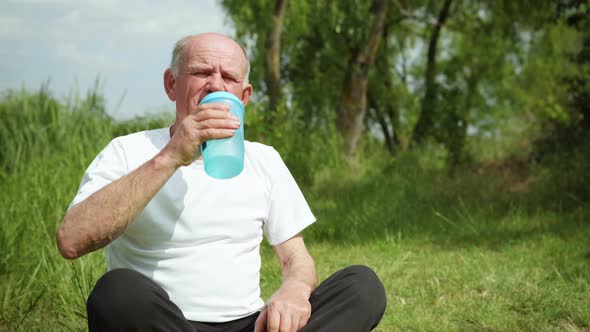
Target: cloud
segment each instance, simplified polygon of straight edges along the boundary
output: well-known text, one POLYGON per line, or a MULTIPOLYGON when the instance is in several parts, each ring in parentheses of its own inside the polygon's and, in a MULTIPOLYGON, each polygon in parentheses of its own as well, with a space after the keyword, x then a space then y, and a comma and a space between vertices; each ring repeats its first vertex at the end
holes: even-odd
POLYGON ((33 31, 27 24, 24 18, 21 17, 9 16, 4 15, 0 17, 0 35, 0 40, 5 39, 11 39, 26 36, 30 36, 33 31))
POLYGON ((106 0, 71 1, 65 0, 0 0, 0 64, 3 74, 0 78, 0 88, 20 86, 23 81, 33 88, 50 77, 57 93, 68 92, 72 87, 72 82, 79 82, 79 87, 82 91, 93 84, 95 76, 99 75, 104 79, 106 99, 115 103, 123 91, 128 92, 123 106, 135 112, 151 107, 158 108, 166 100, 161 91, 161 76, 169 61, 170 53, 176 40, 188 34, 211 31, 231 34, 233 30, 216 1, 210 0, 191 1, 187 0, 151 1, 130 0, 126 1, 106 0))
MULTIPOLYGON (((201 1, 196 5, 185 1, 175 0, 165 2, 148 2, 135 0, 123 1, 91 1, 79 2, 60 0, 23 0, 20 5, 12 8, 13 16, 0 16, 0 25, 4 27, 0 32, 0 42, 5 41, 27 42, 42 47, 53 49, 58 61, 66 59, 73 60, 73 64, 89 61, 96 65, 104 65, 106 69, 117 66, 112 59, 118 53, 141 53, 151 49, 171 48, 176 40, 188 34, 208 31, 229 32, 219 8, 213 1, 201 1)), ((119 64, 125 66, 130 64, 119 64)))
POLYGON ((133 65, 124 62, 116 61, 110 56, 104 53, 98 53, 82 52, 78 44, 70 43, 58 43, 54 50, 56 59, 67 65, 94 68, 101 68, 107 71, 114 69, 128 69, 133 65))

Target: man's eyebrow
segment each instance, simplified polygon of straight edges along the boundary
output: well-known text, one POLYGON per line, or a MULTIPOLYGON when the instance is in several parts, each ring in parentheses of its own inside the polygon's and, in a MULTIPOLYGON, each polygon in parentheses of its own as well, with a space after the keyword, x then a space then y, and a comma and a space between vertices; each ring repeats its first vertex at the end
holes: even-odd
POLYGON ((228 75, 235 76, 237 79, 240 76, 238 71, 235 69, 229 69, 227 70, 223 68, 221 68, 221 72, 228 75))
POLYGON ((186 67, 191 70, 194 69, 212 69, 213 67, 213 66, 205 64, 190 64, 186 67))

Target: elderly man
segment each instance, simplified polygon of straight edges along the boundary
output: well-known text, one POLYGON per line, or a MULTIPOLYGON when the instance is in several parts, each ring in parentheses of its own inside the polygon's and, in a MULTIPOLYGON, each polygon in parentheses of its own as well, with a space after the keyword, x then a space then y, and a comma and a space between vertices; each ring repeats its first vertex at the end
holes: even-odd
POLYGON ((225 105, 217 103, 198 105, 207 94, 217 91, 231 92, 247 105, 253 90, 248 81, 249 63, 243 48, 229 37, 209 33, 185 37, 175 45, 170 68, 164 72, 164 87, 168 96, 176 105, 176 121, 171 127, 136 133, 112 140, 87 169, 79 189, 57 232, 58 247, 64 258, 73 259, 104 247, 109 272, 99 279, 87 302, 89 331, 369 331, 377 325, 385 311, 385 291, 374 271, 364 266, 352 266, 337 272, 318 286, 314 264, 304 244, 301 232, 315 220, 302 194, 280 156, 272 147, 250 142, 245 143, 244 169, 240 175, 230 180, 218 180, 208 177, 198 156, 200 143, 208 140, 231 137, 241 125, 225 105), (261 261, 258 249, 264 235, 276 251, 282 271, 282 285, 265 304, 260 297, 259 276, 261 261))

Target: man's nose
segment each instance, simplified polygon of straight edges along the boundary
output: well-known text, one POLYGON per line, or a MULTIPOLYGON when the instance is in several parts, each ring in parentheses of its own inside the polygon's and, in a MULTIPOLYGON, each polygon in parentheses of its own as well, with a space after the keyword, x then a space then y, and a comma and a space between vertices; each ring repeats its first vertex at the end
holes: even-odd
POLYGON ((223 80, 220 74, 221 73, 212 73, 208 78, 207 86, 207 90, 210 92, 220 91, 223 90, 223 80))

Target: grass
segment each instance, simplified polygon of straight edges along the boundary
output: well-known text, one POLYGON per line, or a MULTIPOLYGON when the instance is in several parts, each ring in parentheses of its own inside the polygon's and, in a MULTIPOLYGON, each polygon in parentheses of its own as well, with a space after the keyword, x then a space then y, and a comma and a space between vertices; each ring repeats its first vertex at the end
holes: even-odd
MULTIPOLYGON (((394 160, 383 159, 369 147, 363 150, 368 151, 353 167, 317 168, 312 181, 305 181, 302 189, 319 221, 303 234, 315 260, 321 281, 337 270, 352 264, 364 264, 373 268, 381 278, 387 291, 388 308, 377 331, 590 331, 590 177, 590 147, 583 146, 536 166, 507 160, 463 166, 451 178, 444 166, 444 153, 434 148, 402 154, 394 160)), ((54 232, 77 188, 83 171, 95 155, 113 136, 150 127, 164 126, 167 120, 146 120, 120 124, 112 121, 101 112, 100 98, 93 94, 66 102, 58 102, 44 89, 36 94, 20 91, 6 95, 0 104, 0 179, 0 331, 86 331, 85 301, 95 282, 106 270, 102 252, 95 252, 75 261, 67 261, 60 257, 55 246, 54 232)), ((280 272, 271 248, 265 244, 262 248, 263 263, 261 284, 264 299, 280 286, 280 272)))

